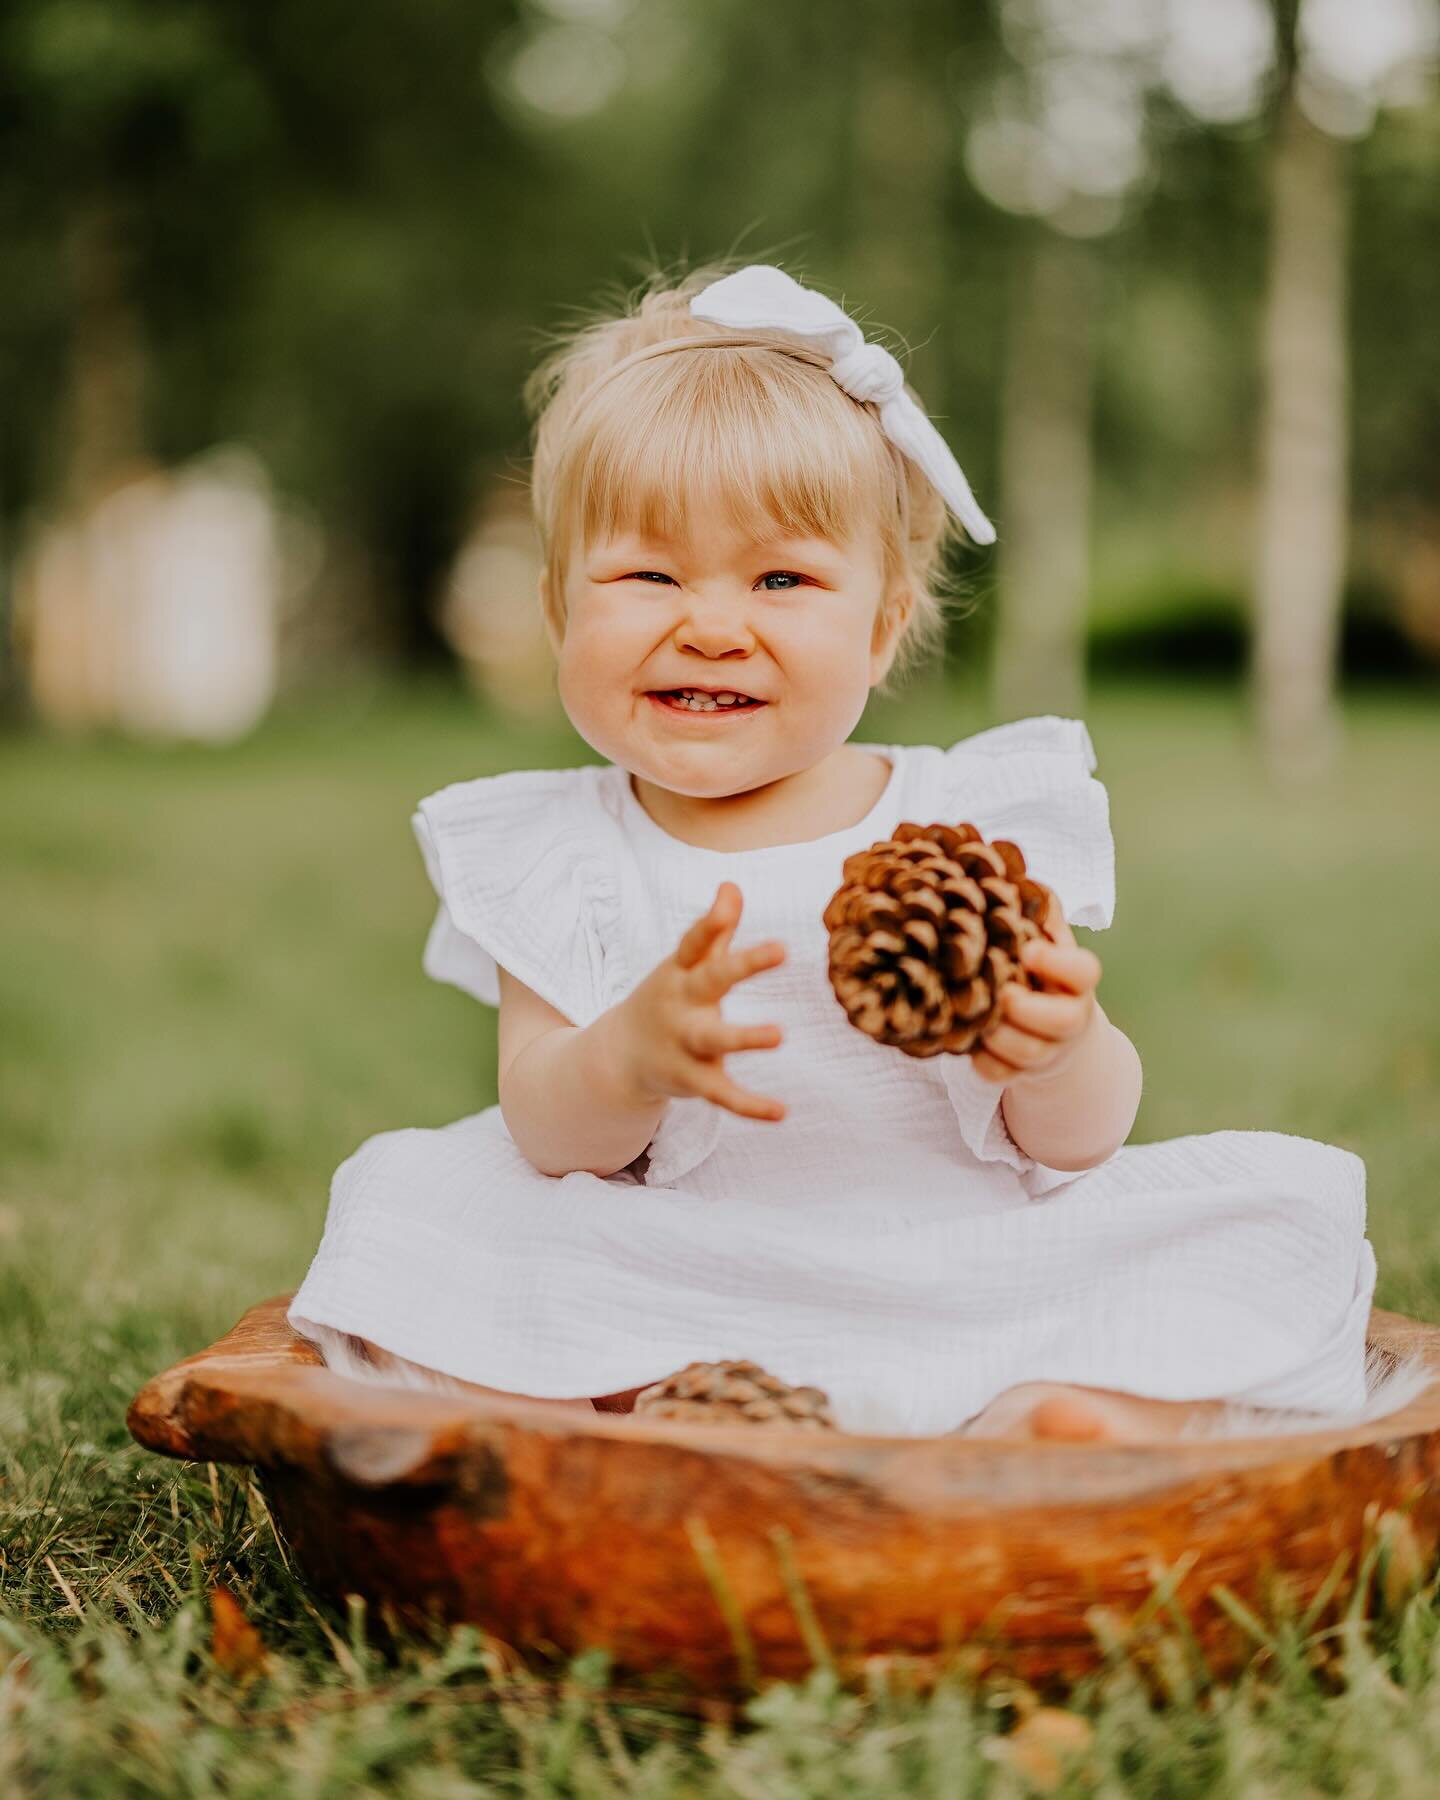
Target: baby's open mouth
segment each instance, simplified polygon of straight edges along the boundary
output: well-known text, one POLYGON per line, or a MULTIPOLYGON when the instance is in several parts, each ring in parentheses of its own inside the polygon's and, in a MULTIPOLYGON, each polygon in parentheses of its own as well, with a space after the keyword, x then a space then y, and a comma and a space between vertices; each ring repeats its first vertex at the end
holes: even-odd
POLYGON ((697 688, 680 688, 672 690, 649 690, 649 697, 672 710, 698 712, 745 712, 757 710, 767 702, 733 690, 713 690, 697 688))

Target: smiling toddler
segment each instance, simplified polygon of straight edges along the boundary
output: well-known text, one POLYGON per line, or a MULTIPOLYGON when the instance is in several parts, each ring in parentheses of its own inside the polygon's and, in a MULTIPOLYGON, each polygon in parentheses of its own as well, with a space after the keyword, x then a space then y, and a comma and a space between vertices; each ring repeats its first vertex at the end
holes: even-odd
POLYGON ((1346 1149, 1277 1132, 1233 1130, 1127 1146, 1142 1088, 1138 1052, 1099 1002, 1100 959, 1070 929, 1109 927, 1114 907, 1114 844, 1090 735, 1077 718, 1023 718, 942 746, 851 741, 869 695, 941 645, 939 574, 952 537, 994 535, 897 363, 832 303, 770 265, 715 265, 646 292, 562 342, 532 377, 534 509, 544 556, 540 600, 568 719, 602 762, 465 779, 420 801, 413 823, 439 903, 423 958, 426 971, 499 1009, 499 1102, 442 1128, 388 1130, 368 1139, 335 1173, 324 1237, 289 1317, 335 1367, 368 1381, 497 1391, 572 1410, 625 1409, 637 1390, 692 1363, 751 1358, 784 1383, 823 1388, 846 1430, 1085 1439, 1172 1436, 1243 1408, 1291 1409, 1313 1422, 1359 1416, 1368 1405, 1365 1339, 1376 1265, 1365 1235, 1365 1165, 1346 1149), (909 1058, 851 1028, 829 985, 823 912, 847 858, 904 822, 963 821, 1015 842, 1058 900, 1032 961, 1042 987, 1004 989, 1002 1023, 979 1054, 909 1058))

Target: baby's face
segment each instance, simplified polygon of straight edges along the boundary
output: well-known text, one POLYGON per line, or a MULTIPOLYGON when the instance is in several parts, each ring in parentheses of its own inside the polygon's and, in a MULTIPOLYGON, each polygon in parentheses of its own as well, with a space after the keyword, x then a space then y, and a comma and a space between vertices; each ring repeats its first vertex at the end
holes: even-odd
POLYGON ((722 523, 696 526, 683 543, 628 536, 578 549, 567 572, 563 640, 551 633, 561 700, 575 728, 592 747, 621 768, 674 792, 705 799, 740 793, 815 766, 845 741, 861 716, 870 689, 887 671, 903 617, 879 627, 884 558, 874 529, 843 546, 826 540, 773 538, 763 543, 722 523), (741 694, 746 702, 698 712, 678 705, 675 691, 686 688, 741 694))

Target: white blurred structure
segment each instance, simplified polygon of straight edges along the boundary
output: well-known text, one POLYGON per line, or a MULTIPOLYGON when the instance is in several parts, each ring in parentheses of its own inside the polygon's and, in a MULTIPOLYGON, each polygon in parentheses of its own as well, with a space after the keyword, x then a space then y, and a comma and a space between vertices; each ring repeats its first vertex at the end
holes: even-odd
POLYGON ((226 448, 177 471, 145 470, 83 507, 38 526, 24 550, 17 573, 17 635, 37 712, 56 725, 78 728, 108 726, 146 737, 223 741, 243 735, 262 718, 275 693, 279 567, 277 515, 264 470, 248 453, 226 448))
POLYGON ((497 481, 488 485, 474 522, 456 558, 442 597, 438 621, 443 637, 459 657, 474 688, 498 708, 522 716, 540 716, 556 707, 553 660, 545 635, 539 599, 540 549, 525 490, 513 482, 497 481))

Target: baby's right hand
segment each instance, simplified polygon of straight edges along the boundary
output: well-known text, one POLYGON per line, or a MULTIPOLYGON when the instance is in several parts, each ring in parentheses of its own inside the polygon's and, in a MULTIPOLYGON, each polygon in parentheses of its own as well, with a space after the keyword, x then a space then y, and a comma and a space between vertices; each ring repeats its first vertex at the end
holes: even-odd
POLYGON ((647 1099, 700 1096, 745 1117, 778 1121, 786 1116, 784 1103, 740 1089, 724 1072, 722 1058, 730 1052, 778 1046, 782 1036, 779 1025, 740 1026, 726 1021, 718 1002, 738 981, 785 960, 785 946, 774 940, 730 953, 727 948, 741 915, 742 894, 734 882, 722 881, 710 910, 687 930, 674 953, 658 965, 621 1003, 627 1071, 633 1091, 647 1099))

